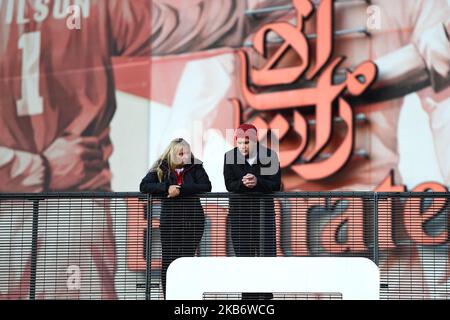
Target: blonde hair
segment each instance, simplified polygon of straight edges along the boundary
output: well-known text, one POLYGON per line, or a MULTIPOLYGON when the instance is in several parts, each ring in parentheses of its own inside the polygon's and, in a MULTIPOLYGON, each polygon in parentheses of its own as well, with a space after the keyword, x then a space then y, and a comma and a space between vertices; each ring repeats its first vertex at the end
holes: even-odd
MULTIPOLYGON (((171 141, 169 145, 163 153, 159 158, 154 164, 150 170, 151 171, 156 171, 159 181, 162 182, 164 178, 164 172, 160 167, 163 162, 166 161, 170 170, 172 171, 176 168, 176 164, 174 162, 174 158, 181 148, 186 147, 190 153, 191 148, 188 142, 181 138, 178 138, 171 141)), ((192 158, 192 153, 191 156, 192 158)))

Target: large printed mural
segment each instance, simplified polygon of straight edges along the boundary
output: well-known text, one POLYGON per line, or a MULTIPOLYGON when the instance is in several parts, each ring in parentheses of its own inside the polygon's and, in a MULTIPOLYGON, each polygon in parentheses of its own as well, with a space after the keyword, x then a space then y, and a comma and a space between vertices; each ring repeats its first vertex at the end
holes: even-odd
MULTIPOLYGON (((286 0, 0 0, 0 193, 137 191, 140 179, 174 137, 184 137, 191 144, 193 153, 202 160, 216 192, 226 191, 223 179, 223 154, 234 146, 231 131, 242 123, 253 123, 259 130, 261 141, 269 140, 277 149, 281 161, 283 191, 447 191, 450 181, 450 6, 449 0, 377 0, 369 1, 286 0)), ((51 236, 51 229, 40 228, 38 269, 55 279, 54 283, 38 286, 38 297, 128 298, 129 286, 134 288, 132 297, 143 298, 136 285, 145 279, 145 259, 142 248, 147 225, 143 204, 122 216, 107 204, 94 201, 95 213, 91 219, 59 220, 61 224, 75 224, 86 233, 51 236), (75 291, 67 287, 68 266, 81 265, 82 283, 75 291), (49 256, 58 256, 57 263, 48 270, 49 256)), ((387 200, 379 220, 379 231, 387 234, 381 244, 380 265, 383 274, 422 274, 420 297, 449 297, 429 288, 444 287, 448 284, 448 202, 438 198, 428 207, 408 200, 398 205, 387 200), (431 250, 445 266, 443 274, 436 275, 422 259, 431 250), (434 233, 425 227, 431 220, 440 221, 440 230, 434 233), (406 217, 412 216, 420 222, 412 225, 406 217)), ((355 253, 365 253, 370 247, 362 220, 352 220, 342 211, 336 211, 339 202, 311 201, 301 213, 305 219, 292 219, 295 205, 287 200, 278 203, 278 256, 355 253), (302 234, 312 220, 321 226, 317 237, 330 236, 346 222, 347 245, 335 241, 319 250, 311 249, 311 234, 302 234), (307 219, 318 207, 324 212, 322 218, 307 219), (283 239, 304 244, 293 249, 283 239)), ((17 202, 0 203, 0 273, 0 298, 23 298, 30 266, 23 235, 30 233, 28 210, 17 211, 17 202)), ((200 255, 233 255, 226 243, 226 223, 216 215, 227 215, 227 207, 210 205, 205 207, 208 222, 200 255)), ((355 202, 351 209, 367 215, 367 204, 355 202)), ((42 207, 51 218, 51 203, 42 203, 42 207)), ((156 256, 151 266, 158 272, 160 265, 156 256)), ((132 200, 123 205, 135 206, 132 200)))

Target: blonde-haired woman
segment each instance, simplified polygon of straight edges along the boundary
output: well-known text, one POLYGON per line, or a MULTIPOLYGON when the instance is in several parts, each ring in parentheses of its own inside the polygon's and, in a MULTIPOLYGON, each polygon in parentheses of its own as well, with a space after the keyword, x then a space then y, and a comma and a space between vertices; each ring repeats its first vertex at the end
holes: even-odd
POLYGON ((191 195, 203 192, 210 192, 212 187, 208 176, 201 162, 192 155, 190 145, 182 138, 173 140, 163 154, 155 163, 148 173, 143 179, 140 185, 141 192, 159 196, 163 196, 160 223, 162 250, 162 265, 161 278, 164 295, 166 297, 166 274, 169 264, 177 258, 187 256, 194 256, 203 234, 204 228, 204 212, 199 198, 191 195))

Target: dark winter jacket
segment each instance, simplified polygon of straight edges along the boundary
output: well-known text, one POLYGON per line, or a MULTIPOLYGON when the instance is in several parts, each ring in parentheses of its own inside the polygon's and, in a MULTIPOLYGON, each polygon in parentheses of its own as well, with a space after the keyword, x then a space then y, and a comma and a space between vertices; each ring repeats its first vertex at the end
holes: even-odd
POLYGON ((258 152, 257 159, 253 165, 250 165, 236 148, 226 153, 224 167, 224 173, 225 183, 227 190, 236 193, 242 193, 239 197, 232 195, 229 202, 229 209, 228 222, 231 229, 231 237, 233 241, 233 246, 237 256, 275 256, 276 252, 275 233, 275 219, 274 200, 270 197, 260 195, 274 192, 281 190, 281 175, 279 162, 277 154, 271 150, 261 147, 258 152), (255 175, 257 179, 257 183, 255 187, 251 189, 244 186, 241 179, 249 173, 255 175), (273 172, 268 173, 263 171, 272 165, 273 172))
POLYGON ((197 159, 190 164, 184 166, 183 181, 180 190, 180 196, 173 198, 167 198, 169 186, 177 184, 177 178, 175 172, 171 171, 165 161, 160 166, 164 173, 163 182, 159 181, 156 170, 151 170, 142 180, 140 187, 140 192, 162 197, 162 210, 161 214, 173 213, 196 214, 200 213, 203 214, 203 210, 199 198, 195 194, 206 192, 210 192, 212 188, 211 183, 202 163, 197 159))

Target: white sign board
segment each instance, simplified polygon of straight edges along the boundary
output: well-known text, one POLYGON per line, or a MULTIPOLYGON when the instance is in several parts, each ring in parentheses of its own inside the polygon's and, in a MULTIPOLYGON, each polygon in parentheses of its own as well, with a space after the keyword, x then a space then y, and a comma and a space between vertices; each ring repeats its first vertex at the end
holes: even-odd
POLYGON ((239 257, 192 257, 176 259, 169 267, 167 275, 167 300, 202 300, 204 292, 226 293, 231 292, 243 292, 324 293, 341 293, 343 299, 351 299, 374 300, 379 299, 379 270, 376 264, 367 258, 353 257, 251 257, 247 258, 239 257))

